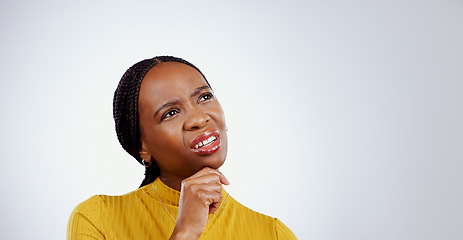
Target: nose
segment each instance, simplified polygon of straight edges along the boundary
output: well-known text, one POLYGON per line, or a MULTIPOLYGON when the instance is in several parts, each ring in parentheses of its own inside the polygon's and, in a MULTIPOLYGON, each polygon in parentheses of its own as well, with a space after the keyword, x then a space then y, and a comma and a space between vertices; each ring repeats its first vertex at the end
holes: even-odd
POLYGON ((194 107, 190 112, 184 124, 184 128, 189 131, 194 130, 200 129, 206 126, 207 122, 210 120, 210 116, 197 107, 194 107))

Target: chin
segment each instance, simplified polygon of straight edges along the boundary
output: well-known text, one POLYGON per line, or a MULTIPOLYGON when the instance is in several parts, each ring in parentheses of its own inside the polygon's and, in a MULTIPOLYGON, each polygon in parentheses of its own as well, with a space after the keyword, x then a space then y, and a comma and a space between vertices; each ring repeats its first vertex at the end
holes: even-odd
POLYGON ((226 149, 221 149, 222 151, 217 152, 215 156, 208 156, 209 159, 208 159, 202 163, 201 169, 205 167, 209 167, 215 169, 217 169, 221 167, 224 163, 226 159, 226 155, 227 153, 226 149))
POLYGON ((212 169, 217 169, 221 167, 224 164, 226 156, 221 156, 217 159, 210 159, 213 161, 208 161, 203 164, 202 168, 207 167, 214 168, 212 169))
POLYGON ((219 168, 224 164, 225 160, 222 161, 208 165, 209 166, 204 166, 206 167, 210 167, 214 169, 218 169, 219 168))

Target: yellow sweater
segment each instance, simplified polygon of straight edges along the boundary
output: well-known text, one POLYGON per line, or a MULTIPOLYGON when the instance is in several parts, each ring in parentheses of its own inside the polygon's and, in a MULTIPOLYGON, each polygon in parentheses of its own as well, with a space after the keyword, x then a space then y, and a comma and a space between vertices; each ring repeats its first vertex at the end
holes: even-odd
MULTIPOLYGON (((175 224, 173 218, 177 219, 180 193, 164 184, 158 178, 155 182, 132 192, 121 196, 96 195, 78 205, 72 213, 68 224, 67 239, 125 239, 135 240, 140 239, 144 240, 153 239, 168 239, 173 231, 175 224), (159 199, 157 193, 173 217, 171 217, 159 199)), ((282 223, 277 219, 253 211, 243 206, 223 191, 222 203, 215 214, 210 214, 208 223, 200 238, 202 240, 212 239, 217 240, 234 239, 241 240, 250 239, 255 240, 263 239, 267 240, 276 239, 296 239, 293 233, 282 223)))

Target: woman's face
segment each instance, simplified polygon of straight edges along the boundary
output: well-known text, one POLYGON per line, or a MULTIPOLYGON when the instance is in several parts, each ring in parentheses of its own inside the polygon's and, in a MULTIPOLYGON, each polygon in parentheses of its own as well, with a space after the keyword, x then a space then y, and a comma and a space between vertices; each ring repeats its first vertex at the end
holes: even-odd
POLYGON ((227 142, 226 127, 223 110, 217 99, 201 74, 193 68, 185 64, 174 62, 167 62, 156 65, 145 76, 140 87, 139 100, 139 111, 140 131, 142 147, 140 151, 141 157, 146 160, 151 159, 160 167, 162 177, 172 177, 187 178, 206 166, 217 169, 224 163, 227 152, 227 142))

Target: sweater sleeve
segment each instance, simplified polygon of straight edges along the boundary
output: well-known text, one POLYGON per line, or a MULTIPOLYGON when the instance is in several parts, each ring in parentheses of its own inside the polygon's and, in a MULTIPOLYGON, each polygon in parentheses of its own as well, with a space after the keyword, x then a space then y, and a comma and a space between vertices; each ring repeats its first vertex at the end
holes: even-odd
POLYGON ((70 217, 67 228, 67 240, 100 240, 105 238, 101 231, 101 217, 102 207, 104 203, 101 197, 97 196, 94 196, 78 205, 73 211, 70 217))
POLYGON ((294 235, 292 231, 279 220, 277 219, 275 219, 275 228, 277 235, 277 239, 280 240, 297 240, 296 236, 294 235))

